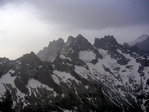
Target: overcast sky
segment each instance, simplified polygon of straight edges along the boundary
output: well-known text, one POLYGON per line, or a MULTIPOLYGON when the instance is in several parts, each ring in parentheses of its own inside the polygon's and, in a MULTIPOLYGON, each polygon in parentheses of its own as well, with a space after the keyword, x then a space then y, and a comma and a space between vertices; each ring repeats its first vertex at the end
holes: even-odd
POLYGON ((90 42, 93 42, 95 37, 104 37, 104 35, 114 35, 117 40, 121 43, 131 41, 143 34, 149 34, 149 0, 0 0, 0 57, 7 57, 11 59, 15 59, 22 55, 31 51, 33 51, 36 53, 45 46, 47 46, 49 42, 60 37, 61 37, 66 41, 68 36, 71 35, 75 36, 80 33, 86 37, 90 42))

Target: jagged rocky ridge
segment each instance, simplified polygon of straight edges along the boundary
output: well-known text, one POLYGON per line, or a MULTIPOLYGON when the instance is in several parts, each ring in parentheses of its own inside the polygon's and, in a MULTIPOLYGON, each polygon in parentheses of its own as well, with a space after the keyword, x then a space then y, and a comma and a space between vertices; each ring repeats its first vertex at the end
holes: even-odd
POLYGON ((90 112, 90 111, 111 112, 148 112, 149 108, 149 57, 128 46, 120 45, 113 36, 106 36, 103 38, 96 38, 93 45, 86 39, 81 35, 79 35, 75 38, 70 36, 66 43, 61 38, 56 41, 50 42, 50 44, 38 53, 37 56, 32 52, 21 57, 16 60, 10 60, 6 58, 0 58, 0 111, 5 112, 38 112, 61 111, 59 112, 67 111, 90 112))

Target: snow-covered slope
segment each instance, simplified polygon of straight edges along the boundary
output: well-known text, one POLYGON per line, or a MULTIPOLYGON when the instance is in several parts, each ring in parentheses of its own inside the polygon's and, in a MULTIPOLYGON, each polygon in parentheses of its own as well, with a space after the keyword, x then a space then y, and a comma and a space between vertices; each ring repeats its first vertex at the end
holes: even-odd
POLYGON ((100 39, 96 38, 93 46, 90 42, 81 35, 79 35, 75 38, 70 36, 65 44, 61 39, 56 41, 47 48, 40 52, 39 58, 33 53, 27 54, 20 58, 16 60, 12 61, 4 58, 0 58, 0 112, 5 110, 3 105, 11 104, 8 109, 13 109, 14 111, 27 112, 34 112, 61 111, 59 112, 67 111, 90 112, 90 111, 113 112, 148 112, 149 106, 149 57, 144 57, 143 55, 136 52, 130 48, 119 44, 113 36, 106 36, 100 39), (55 43, 59 43, 60 41, 64 44, 60 48, 56 47, 57 50, 54 50, 55 43), (53 56, 52 60, 47 57, 53 56), (46 58, 42 59, 44 55, 46 58))

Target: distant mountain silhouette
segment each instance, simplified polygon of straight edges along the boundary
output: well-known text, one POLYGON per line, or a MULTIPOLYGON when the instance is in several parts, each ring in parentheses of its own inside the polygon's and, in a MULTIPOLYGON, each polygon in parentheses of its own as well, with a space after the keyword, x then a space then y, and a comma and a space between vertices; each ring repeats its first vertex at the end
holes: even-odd
POLYGON ((145 51, 149 51, 149 35, 145 34, 139 37, 134 41, 129 43, 130 46, 136 46, 140 49, 145 51))

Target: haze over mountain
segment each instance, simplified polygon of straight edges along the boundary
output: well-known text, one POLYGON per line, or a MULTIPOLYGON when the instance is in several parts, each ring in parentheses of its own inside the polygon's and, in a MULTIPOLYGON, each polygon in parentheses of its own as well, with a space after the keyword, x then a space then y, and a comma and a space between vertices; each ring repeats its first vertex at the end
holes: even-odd
POLYGON ((148 51, 149 53, 149 35, 145 34, 139 37, 134 41, 129 43, 130 46, 136 46, 140 49, 146 51, 148 51))
POLYGON ((33 51, 37 53, 41 49, 51 41, 55 40, 61 37, 66 41, 68 35, 72 35, 76 36, 79 33, 83 34, 92 44, 96 36, 97 37, 100 38, 110 34, 114 36, 120 43, 133 41, 137 37, 142 34, 149 34, 149 12, 148 14, 149 6, 149 0, 89 0, 44 0, 44 2, 41 0, 0 0, 0 57, 8 57, 12 59, 19 57, 25 53, 33 51))
POLYGON ((149 0, 0 0, 0 112, 84 112, 149 112, 149 30, 149 0), (142 34, 144 34, 137 39, 135 38, 142 34), (68 35, 74 35, 68 37, 68 35))

